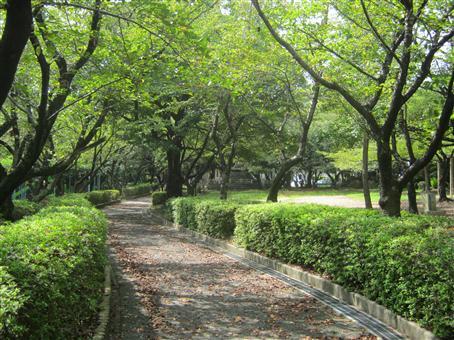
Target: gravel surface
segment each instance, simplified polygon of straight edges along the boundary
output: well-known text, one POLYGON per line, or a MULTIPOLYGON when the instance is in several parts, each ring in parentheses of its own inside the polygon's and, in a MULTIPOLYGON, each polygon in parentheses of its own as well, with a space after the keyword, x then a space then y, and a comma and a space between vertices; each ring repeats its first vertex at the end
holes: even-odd
POLYGON ((114 293, 109 339, 137 339, 236 338, 247 339, 258 338, 325 339, 332 338, 355 339, 371 339, 375 338, 353 321, 337 314, 327 306, 278 280, 241 264, 234 260, 190 240, 185 235, 170 227, 164 226, 147 214, 149 199, 138 199, 111 206, 105 210, 111 222, 109 240, 115 272, 114 293))

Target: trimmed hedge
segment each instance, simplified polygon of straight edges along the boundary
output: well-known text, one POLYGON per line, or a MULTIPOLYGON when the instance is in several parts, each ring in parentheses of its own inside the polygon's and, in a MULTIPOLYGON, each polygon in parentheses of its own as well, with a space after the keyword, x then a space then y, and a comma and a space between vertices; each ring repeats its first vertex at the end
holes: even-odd
POLYGON ((92 204, 87 200, 84 193, 70 193, 72 194, 67 194, 63 196, 49 196, 44 202, 45 207, 63 206, 73 206, 91 208, 92 204))
POLYGON ((87 338, 90 334, 86 333, 97 314, 97 308, 102 294, 104 275, 104 266, 106 262, 105 248, 107 221, 103 213, 91 207, 89 202, 85 199, 73 196, 49 199, 50 206, 33 215, 18 222, 0 227, 0 338, 55 339, 87 338), (65 202, 71 206, 64 206, 65 202))
POLYGON ((169 205, 171 206, 172 214, 174 223, 181 225, 186 228, 193 230, 197 230, 196 209, 196 204, 201 202, 198 198, 193 198, 179 197, 181 198, 176 198, 169 201, 169 205))
POLYGON ((151 184, 147 184, 143 183, 145 184, 140 184, 133 186, 129 186, 122 189, 122 196, 126 198, 131 197, 144 195, 143 196, 149 195, 152 190, 152 186, 151 184))
POLYGON ((233 232, 235 227, 235 212, 238 206, 236 203, 211 200, 205 201, 198 198, 182 198, 171 199, 170 204, 172 209, 174 222, 189 229, 201 232, 210 236, 224 239, 233 236, 233 232))
POLYGON ((353 291, 360 293, 392 310, 407 319, 416 321, 423 326, 433 330, 437 336, 446 337, 453 334, 454 296, 454 234, 448 227, 452 225, 452 219, 439 217, 406 215, 398 219, 384 216, 378 212, 361 209, 350 209, 311 205, 273 204, 262 204, 242 207, 236 211, 235 241, 241 246, 253 251, 288 262, 313 268, 320 273, 329 275, 333 281, 353 291))
POLYGON ((210 236, 217 238, 225 239, 233 236, 235 225, 235 212, 238 207, 238 205, 230 203, 225 203, 205 201, 196 204, 196 211, 197 231, 210 236))
POLYGON ((153 192, 151 196, 152 196, 152 204, 153 206, 165 204, 167 200, 167 194, 168 193, 159 191, 157 192, 153 192))
POLYGON ((120 191, 116 190, 100 190, 96 191, 93 191, 86 194, 86 197, 88 201, 94 205, 98 205, 105 204, 119 200, 121 197, 120 191))

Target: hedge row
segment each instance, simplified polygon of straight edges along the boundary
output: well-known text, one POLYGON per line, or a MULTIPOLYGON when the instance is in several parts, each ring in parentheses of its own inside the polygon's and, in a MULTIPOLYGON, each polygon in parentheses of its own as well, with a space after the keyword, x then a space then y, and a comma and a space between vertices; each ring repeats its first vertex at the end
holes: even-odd
POLYGON ((235 227, 235 212, 239 205, 237 203, 217 201, 204 201, 197 198, 177 198, 170 201, 174 222, 187 228, 193 230, 195 230, 210 236, 224 239, 233 236, 233 232, 235 227))
POLYGON ((107 222, 104 214, 92 207, 88 201, 79 195, 71 195, 67 197, 50 198, 47 206, 34 215, 15 223, 0 226, 0 338, 59 339, 87 338, 97 312, 97 307, 102 296, 104 274, 103 269, 106 261, 105 248, 107 222))
POLYGON ((179 198, 170 201, 174 222, 190 229, 199 231, 214 237, 226 238, 234 234, 234 240, 238 245, 255 252, 290 263, 302 265, 324 275, 348 289, 359 293, 383 305, 404 317, 432 330, 440 337, 447 337, 454 332, 454 238, 452 219, 443 217, 406 215, 398 219, 385 216, 374 210, 339 208, 315 205, 283 204, 265 204, 243 205, 213 201, 204 201, 198 198, 179 198))
POLYGON ((126 198, 131 197, 144 195, 143 196, 150 194, 152 190, 152 185, 150 184, 140 184, 133 186, 129 186, 122 189, 122 196, 126 198))
POLYGON ((165 192, 159 191, 155 191, 157 192, 153 192, 151 196, 152 196, 152 204, 153 206, 165 204, 167 200, 167 193, 165 192))
POLYGON ((452 232, 448 227, 452 225, 452 220, 447 218, 406 215, 399 219, 382 216, 379 212, 360 209, 348 209, 306 205, 262 205, 239 208, 236 214, 235 241, 241 246, 253 251, 288 262, 311 267, 320 273, 329 275, 335 282, 351 290, 359 293, 387 307, 407 319, 416 321, 424 327, 431 329, 440 337, 447 337, 454 332, 453 322, 454 308, 454 241, 452 232))
POLYGON ((121 197, 120 191, 116 190, 100 190, 98 191, 93 191, 85 194, 85 196, 89 202, 93 204, 94 205, 98 205, 105 204, 119 200, 121 197))

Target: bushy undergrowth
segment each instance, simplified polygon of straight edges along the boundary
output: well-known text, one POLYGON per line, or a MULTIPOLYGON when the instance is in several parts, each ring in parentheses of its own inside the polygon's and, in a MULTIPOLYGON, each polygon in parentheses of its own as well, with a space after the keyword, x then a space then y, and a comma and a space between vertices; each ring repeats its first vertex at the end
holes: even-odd
POLYGON ((438 336, 446 337, 454 331, 452 319, 454 311, 454 241, 452 233, 448 227, 452 225, 452 219, 437 217, 404 215, 400 220, 384 216, 378 212, 359 209, 349 209, 310 205, 300 205, 282 204, 277 205, 262 204, 242 207, 236 213, 235 241, 241 246, 253 251, 288 262, 311 267, 320 273, 329 275, 334 281, 351 290, 362 294, 394 311, 398 314, 433 330, 438 336))
POLYGON ((131 197, 144 195, 143 196, 149 195, 152 190, 152 186, 153 185, 144 183, 145 184, 140 184, 132 186, 129 186, 122 189, 122 196, 126 198, 131 197))
POLYGON ((119 200, 121 197, 120 191, 116 190, 100 190, 96 191, 93 191, 85 194, 88 201, 94 205, 98 205, 105 204, 119 200))
POLYGON ((48 200, 48 206, 37 213, 18 222, 0 227, 0 338, 58 339, 88 338, 87 330, 93 321, 102 292, 104 275, 106 230, 107 222, 103 213, 93 208, 87 200, 79 196, 70 195, 70 197, 53 197, 48 200))
POLYGON ((165 204, 167 200, 167 196, 166 192, 158 191, 157 192, 153 192, 151 196, 152 196, 152 204, 153 206, 165 204))

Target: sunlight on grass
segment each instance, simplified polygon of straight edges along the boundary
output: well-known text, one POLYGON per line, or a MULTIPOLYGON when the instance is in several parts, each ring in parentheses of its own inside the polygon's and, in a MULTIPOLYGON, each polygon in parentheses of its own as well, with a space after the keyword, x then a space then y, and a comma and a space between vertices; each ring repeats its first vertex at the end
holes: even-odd
MULTIPOLYGON (((359 201, 363 201, 364 199, 363 193, 361 189, 343 189, 321 188, 316 189, 285 190, 279 191, 279 200, 288 200, 297 199, 301 197, 314 196, 344 196, 359 201)), ((267 194, 267 190, 245 190, 241 191, 229 191, 228 196, 228 200, 237 201, 266 201, 267 194)), ((200 195, 205 199, 219 199, 219 192, 215 191, 211 191, 200 195)), ((379 191, 376 189, 371 189, 371 198, 374 203, 378 202, 379 198, 379 191)), ((402 201, 407 201, 406 191, 402 195, 402 201)))

